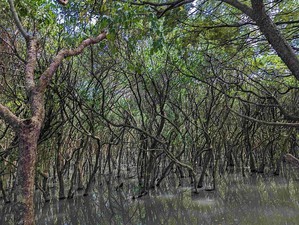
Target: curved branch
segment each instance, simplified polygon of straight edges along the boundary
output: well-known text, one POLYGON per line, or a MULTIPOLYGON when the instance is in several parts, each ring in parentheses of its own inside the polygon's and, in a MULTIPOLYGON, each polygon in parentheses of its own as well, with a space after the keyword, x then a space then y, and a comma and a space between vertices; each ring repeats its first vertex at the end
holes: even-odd
POLYGON ((237 0, 221 0, 221 2, 224 2, 238 9, 247 15, 247 16, 252 17, 253 15, 253 10, 249 7, 246 5, 242 3, 237 0))
POLYGON ((21 124, 21 120, 8 108, 0 103, 0 118, 1 118, 11 126, 12 126, 14 130, 20 129, 19 128, 21 124))
POLYGON ((58 67, 62 62, 64 58, 78 55, 83 52, 83 50, 87 47, 91 45, 96 44, 105 39, 106 39, 106 32, 103 32, 96 37, 94 38, 89 38, 83 41, 77 48, 73 49, 64 49, 60 51, 59 52, 56 56, 53 61, 50 65, 44 72, 41 76, 39 80, 39 84, 38 85, 37 90, 39 93, 43 93, 47 87, 51 80, 58 67))
POLYGON ((240 117, 248 120, 251 121, 265 125, 271 126, 275 126, 290 127, 299 127, 299 123, 292 123, 276 122, 272 122, 260 120, 256 119, 252 117, 241 114, 237 112, 228 106, 226 107, 232 112, 240 117))

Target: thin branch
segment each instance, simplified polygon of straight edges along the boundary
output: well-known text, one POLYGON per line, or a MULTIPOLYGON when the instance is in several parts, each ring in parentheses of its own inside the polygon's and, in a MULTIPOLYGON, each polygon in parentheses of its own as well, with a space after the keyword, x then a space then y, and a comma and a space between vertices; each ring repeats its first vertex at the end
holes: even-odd
POLYGON ((167 6, 169 6, 177 4, 180 2, 182 2, 182 0, 176 0, 178 1, 166 2, 162 3, 158 3, 147 1, 142 1, 139 3, 133 2, 130 4, 135 5, 148 5, 156 7, 167 6))
MULTIPOLYGON (((257 26, 258 25, 254 22, 235 23, 229 24, 220 24, 208 26, 202 26, 190 24, 183 21, 179 21, 182 23, 189 26, 196 28, 209 29, 226 28, 236 28, 244 26, 251 25, 257 26)), ((280 25, 295 24, 299 24, 299 21, 297 20, 293 21, 285 21, 275 22, 276 25, 280 25)))
POLYGON ((28 41, 30 37, 30 36, 25 30, 22 25, 15 8, 14 5, 13 0, 8 0, 10 7, 11 12, 13 16, 15 22, 23 37, 28 41))
POLYGON ((186 4, 191 3, 195 0, 184 0, 182 1, 177 1, 177 3, 175 3, 169 6, 159 14, 159 18, 163 16, 166 12, 179 7, 186 4))
POLYGON ((250 121, 256 122, 264 125, 276 126, 289 127, 299 127, 299 123, 293 123, 277 122, 272 122, 260 120, 256 119, 252 117, 241 114, 234 110, 228 106, 226 107, 232 112, 240 117, 241 117, 250 121))
POLYGON ((178 0, 176 1, 172 1, 161 3, 157 3, 149 1, 142 1, 138 3, 134 2, 131 2, 132 5, 148 5, 150 6, 158 12, 158 16, 159 18, 163 16, 166 12, 179 7, 186 4, 194 2, 194 0, 178 0), (163 9, 165 10, 160 11, 157 9, 155 9, 160 7, 167 7, 163 9))

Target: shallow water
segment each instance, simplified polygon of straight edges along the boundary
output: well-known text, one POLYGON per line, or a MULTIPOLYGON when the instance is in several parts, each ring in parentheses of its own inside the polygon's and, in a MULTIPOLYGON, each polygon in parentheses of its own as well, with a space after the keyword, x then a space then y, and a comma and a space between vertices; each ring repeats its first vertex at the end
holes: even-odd
MULTIPOLYGON (((253 176, 243 177, 239 175, 232 174, 222 177, 215 191, 210 191, 200 190, 198 194, 193 194, 187 184, 182 187, 171 188, 173 184, 152 191, 144 197, 133 200, 132 196, 138 193, 138 188, 132 184, 126 184, 121 190, 116 190, 114 185, 105 186, 107 185, 98 186, 91 195, 86 197, 80 196, 70 199, 60 201, 55 199, 49 203, 44 203, 36 205, 36 217, 37 225, 76 225, 80 224, 95 225, 116 224, 114 225, 133 224, 143 224, 152 225, 165 224, 169 225, 190 224, 260 224, 299 224, 299 182, 291 178, 253 176)), ((4 224, 4 213, 2 208, 2 215, 0 220, 0 224, 4 224)))

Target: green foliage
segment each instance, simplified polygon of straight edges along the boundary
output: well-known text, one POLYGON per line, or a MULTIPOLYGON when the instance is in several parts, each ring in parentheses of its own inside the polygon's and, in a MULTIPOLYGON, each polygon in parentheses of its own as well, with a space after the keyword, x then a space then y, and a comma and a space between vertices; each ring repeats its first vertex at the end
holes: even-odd
MULTIPOLYGON (((167 11, 162 19, 157 17, 161 10, 155 11, 148 5, 133 5, 128 1, 114 1, 110 0, 96 1, 70 1, 68 5, 62 6, 51 0, 19 1, 14 1, 22 22, 28 31, 36 34, 39 39, 37 79, 60 49, 77 46, 84 39, 97 35, 104 30, 107 31, 107 40, 98 45, 86 49, 80 57, 65 60, 58 70, 46 99, 48 115, 54 112, 65 120, 68 127, 74 129, 74 136, 91 135, 101 135, 106 138, 103 128, 115 134, 122 124, 136 126, 137 130, 126 127, 127 136, 133 136, 138 145, 148 144, 143 150, 149 148, 154 137, 165 142, 175 156, 184 148, 186 165, 193 167, 192 161, 198 149, 205 149, 211 140, 222 155, 222 146, 229 140, 233 142, 243 138, 234 133, 242 133, 247 121, 229 111, 229 107, 236 111, 258 119, 269 121, 284 121, 284 117, 276 104, 275 100, 292 115, 298 115, 298 110, 292 106, 298 104, 298 81, 288 73, 287 68, 256 28, 238 9, 218 1, 199 1, 167 11), (143 143, 138 136, 150 134, 143 143), (107 120, 114 124, 109 126, 107 120)), ((1 21, 1 26, 7 30, 16 43, 11 54, 16 54, 8 63, 6 78, 1 84, 9 92, 1 94, 2 102, 14 111, 25 114, 28 101, 23 86, 23 62, 20 58, 26 59, 25 42, 14 36, 14 28, 10 23, 1 21), (10 89, 16 82, 21 84, 14 90, 10 89), (19 77, 18 82, 11 78, 19 77), (20 64, 13 64, 14 59, 20 64)), ((269 12, 276 23, 280 23, 284 34, 296 46, 298 41, 296 36, 297 26, 291 23, 283 24, 286 21, 298 20, 298 13, 291 11, 295 1, 289 1, 286 5, 280 4, 270 9, 268 3, 269 12)), ((254 129, 255 124, 250 131, 253 144, 269 139, 273 131, 264 132, 254 129)), ((244 149, 242 142, 235 144, 241 150, 235 154, 243 156, 244 149)), ((160 153, 165 146, 161 144, 154 150, 160 153)), ((7 4, 1 2, 2 11, 7 10, 7 4)), ((287 141, 281 135, 277 140, 287 141)), ((288 143, 280 147, 286 148, 288 143)), ((249 4, 249 0, 242 3, 249 4)), ((279 150, 277 156, 283 151, 279 150)))
POLYGON ((15 6, 25 26, 27 26, 32 29, 32 21, 34 24, 36 29, 41 30, 46 27, 51 27, 56 21, 56 16, 55 12, 57 8, 51 1, 45 0, 32 1, 30 0, 24 1, 15 1, 15 6))

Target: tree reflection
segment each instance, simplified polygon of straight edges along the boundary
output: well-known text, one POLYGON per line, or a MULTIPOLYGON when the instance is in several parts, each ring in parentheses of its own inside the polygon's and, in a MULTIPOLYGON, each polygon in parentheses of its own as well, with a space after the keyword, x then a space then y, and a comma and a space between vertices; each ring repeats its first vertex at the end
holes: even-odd
MULTIPOLYGON (((100 225, 113 224, 117 225, 130 224, 145 224, 149 225, 160 224, 272 224, 296 224, 299 218, 299 184, 296 180, 289 178, 254 176, 244 177, 241 175, 231 174, 221 178, 217 191, 206 191, 202 188, 197 195, 191 192, 191 188, 184 186, 176 188, 170 188, 165 186, 151 191, 148 195, 133 200, 132 196, 138 192, 137 187, 126 181, 122 187, 118 188, 119 181, 114 181, 101 185, 95 185, 96 189, 88 196, 78 196, 71 199, 59 200, 55 200, 49 203, 43 203, 36 206, 36 220, 37 224, 50 225, 59 225, 64 224, 73 225, 77 224, 100 225)), ((10 224, 10 207, 1 207, 1 211, 0 224, 10 224)))

